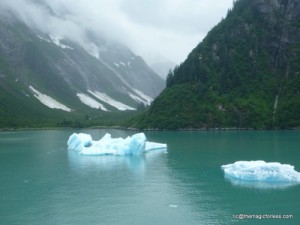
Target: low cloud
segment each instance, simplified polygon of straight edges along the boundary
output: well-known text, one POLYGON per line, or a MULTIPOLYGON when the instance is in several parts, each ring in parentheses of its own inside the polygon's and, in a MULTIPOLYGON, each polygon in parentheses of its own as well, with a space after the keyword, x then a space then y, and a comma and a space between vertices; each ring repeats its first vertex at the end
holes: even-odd
POLYGON ((87 44, 86 31, 92 31, 99 35, 105 34, 108 38, 116 40, 125 44, 138 54, 147 58, 147 54, 155 52, 172 61, 179 63, 184 60, 189 52, 205 37, 206 33, 226 15, 227 11, 232 5, 232 0, 146 0, 139 1, 133 0, 112 0, 108 1, 102 0, 35 0, 1 0, 0 5, 0 9, 4 12, 11 12, 27 24, 27 25, 46 33, 54 34, 63 38, 67 38, 83 45, 87 44))

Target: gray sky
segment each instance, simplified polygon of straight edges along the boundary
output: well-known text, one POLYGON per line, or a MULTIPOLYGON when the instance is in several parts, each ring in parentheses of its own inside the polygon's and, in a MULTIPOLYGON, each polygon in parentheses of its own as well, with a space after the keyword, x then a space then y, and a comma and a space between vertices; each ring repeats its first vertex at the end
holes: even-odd
POLYGON ((103 32, 108 36, 124 43, 136 53, 146 58, 147 54, 157 53, 165 58, 178 64, 184 60, 188 54, 205 36, 210 29, 226 16, 227 10, 232 7, 232 0, 0 0, 0 8, 12 11, 16 14, 29 25, 37 28, 45 32, 50 32, 61 37, 69 38, 82 44, 86 44, 85 31, 89 29, 99 33, 103 32), (50 11, 34 2, 47 2, 53 9, 55 16, 50 11))

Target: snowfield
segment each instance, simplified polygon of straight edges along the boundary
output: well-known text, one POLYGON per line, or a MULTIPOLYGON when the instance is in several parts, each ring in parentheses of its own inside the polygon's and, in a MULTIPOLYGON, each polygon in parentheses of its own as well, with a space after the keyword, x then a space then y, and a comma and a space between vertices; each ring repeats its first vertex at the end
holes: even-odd
POLYGON ((68 107, 57 101, 49 96, 46 95, 33 88, 34 87, 30 86, 29 87, 34 93, 34 97, 35 97, 43 104, 50 108, 55 109, 60 109, 69 112, 73 111, 68 107))
POLYGON ((135 110, 135 108, 131 107, 120 102, 112 98, 106 94, 101 92, 95 91, 94 92, 89 90, 87 91, 98 99, 108 104, 117 109, 122 111, 129 110, 135 110))
POLYGON ((98 102, 89 96, 85 94, 81 93, 77 93, 77 95, 81 102, 87 105, 92 108, 104 110, 102 111, 109 111, 109 110, 105 108, 102 104, 98 102))

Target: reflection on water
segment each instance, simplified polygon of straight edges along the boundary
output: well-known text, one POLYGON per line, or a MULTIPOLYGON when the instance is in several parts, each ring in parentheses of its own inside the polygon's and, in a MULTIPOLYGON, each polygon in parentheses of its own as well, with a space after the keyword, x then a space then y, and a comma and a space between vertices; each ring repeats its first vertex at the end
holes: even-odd
POLYGON ((235 186, 239 186, 247 188, 266 189, 283 189, 291 187, 297 185, 299 185, 299 183, 293 182, 280 182, 264 181, 266 182, 260 181, 256 181, 242 180, 234 178, 230 176, 225 175, 225 179, 235 186))
POLYGON ((167 149, 158 149, 156 150, 150 151, 142 155, 136 156, 124 155, 126 156, 111 155, 107 155, 89 156, 81 155, 76 152, 72 150, 68 150, 68 157, 70 166, 76 170, 81 169, 88 169, 91 167, 96 167, 100 170, 114 170, 118 168, 122 168, 125 164, 128 169, 134 173, 139 174, 144 174, 146 167, 146 161, 150 161, 162 155, 167 153, 167 149))
POLYGON ((134 224, 143 225, 162 224, 166 225, 233 224, 300 224, 298 218, 300 203, 295 197, 300 195, 300 184, 292 187, 276 183, 248 182, 225 178, 220 166, 232 161, 242 160, 263 159, 270 161, 280 161, 294 165, 296 170, 300 170, 300 159, 299 148, 300 132, 173 132, 147 132, 150 141, 168 143, 168 154, 163 150, 152 151, 139 156, 82 156, 75 152, 67 150, 66 141, 73 132, 89 133, 96 139, 101 138, 108 131, 115 137, 126 137, 133 132, 109 130, 61 130, 59 131, 34 131, 10 133, 0 133, 0 218, 1 224, 30 225, 49 225, 57 224, 68 225, 104 224, 125 225, 134 224), (249 214, 286 214, 295 216, 290 220, 237 220, 232 217, 240 213, 249 214))

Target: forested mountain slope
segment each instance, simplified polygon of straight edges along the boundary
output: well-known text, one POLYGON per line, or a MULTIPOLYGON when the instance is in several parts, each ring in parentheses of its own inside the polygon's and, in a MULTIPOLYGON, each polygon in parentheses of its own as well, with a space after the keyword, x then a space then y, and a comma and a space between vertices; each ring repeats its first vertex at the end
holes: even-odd
POLYGON ((234 8, 228 11, 227 17, 224 19, 209 32, 204 40, 192 51, 184 62, 169 73, 167 80, 167 87, 153 103, 148 111, 136 121, 133 125, 142 128, 160 128, 164 129, 193 128, 231 127, 240 128, 291 128, 300 126, 300 2, 296 0, 239 0, 234 2, 234 8))

